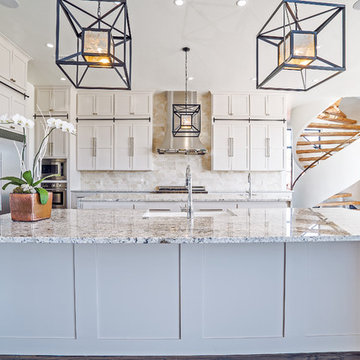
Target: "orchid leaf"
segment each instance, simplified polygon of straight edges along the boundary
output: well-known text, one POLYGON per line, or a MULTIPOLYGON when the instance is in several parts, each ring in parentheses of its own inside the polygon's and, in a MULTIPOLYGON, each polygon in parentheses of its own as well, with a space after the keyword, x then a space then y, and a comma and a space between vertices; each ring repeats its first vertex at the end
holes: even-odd
POLYGON ((30 170, 27 171, 23 173, 23 177, 26 181, 28 184, 32 186, 33 184, 33 178, 30 170))
POLYGON ((61 176, 58 174, 52 174, 54 175, 49 175, 37 181, 33 184, 34 187, 38 185, 45 180, 52 177, 61 176))
POLYGON ((2 190, 6 190, 6 188, 10 185, 14 185, 14 186, 16 185, 11 182, 10 182, 6 184, 2 187, 2 190))
POLYGON ((45 205, 47 203, 49 195, 47 190, 44 189, 40 187, 39 187, 35 188, 35 189, 39 195, 40 199, 40 203, 43 205, 45 205))
POLYGON ((11 177, 4 177, 0 178, 0 180, 3 180, 10 181, 12 184, 20 186, 23 184, 25 184, 27 183, 23 180, 17 177, 13 177, 9 176, 11 177))

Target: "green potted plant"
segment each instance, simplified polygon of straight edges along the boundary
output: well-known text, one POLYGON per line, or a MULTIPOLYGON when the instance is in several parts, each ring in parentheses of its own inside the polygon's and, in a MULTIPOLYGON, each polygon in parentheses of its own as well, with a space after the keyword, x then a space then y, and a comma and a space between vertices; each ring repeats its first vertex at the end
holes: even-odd
POLYGON ((34 121, 17 114, 9 118, 7 114, 0 116, 0 124, 17 124, 23 128, 23 142, 20 150, 14 142, 18 153, 20 162, 20 176, 5 176, 0 179, 8 182, 1 188, 4 190, 9 186, 15 186, 10 196, 10 209, 12 220, 17 221, 36 221, 50 218, 52 206, 52 193, 41 187, 41 183, 49 177, 57 176, 57 174, 50 175, 44 178, 40 177, 41 162, 45 155, 49 137, 52 132, 56 130, 60 130, 75 135, 76 131, 75 126, 69 122, 54 118, 50 118, 46 121, 42 116, 44 135, 37 152, 34 158, 31 170, 26 169, 25 158, 27 143, 26 129, 30 129, 34 127, 34 121))

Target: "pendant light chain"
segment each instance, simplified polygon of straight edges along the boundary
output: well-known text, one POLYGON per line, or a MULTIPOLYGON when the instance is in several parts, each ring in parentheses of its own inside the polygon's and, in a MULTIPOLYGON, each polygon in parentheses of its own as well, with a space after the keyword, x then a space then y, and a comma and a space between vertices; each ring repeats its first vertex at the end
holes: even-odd
POLYGON ((187 105, 188 101, 188 51, 185 51, 185 105, 187 105))

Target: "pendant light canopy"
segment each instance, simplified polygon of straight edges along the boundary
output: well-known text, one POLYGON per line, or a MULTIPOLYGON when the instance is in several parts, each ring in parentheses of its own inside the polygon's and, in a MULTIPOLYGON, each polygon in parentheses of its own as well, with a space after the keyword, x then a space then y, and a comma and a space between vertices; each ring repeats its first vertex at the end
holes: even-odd
POLYGON ((201 106, 198 104, 188 104, 188 53, 191 49, 185 46, 182 50, 185 54, 185 100, 184 104, 173 104, 173 111, 172 132, 174 137, 199 137, 201 130, 201 106))
POLYGON ((306 91, 345 71, 345 5, 301 0, 283 0, 257 35, 257 77, 257 89, 285 90, 306 91))
POLYGON ((93 89, 131 90, 131 71, 132 41, 126 0, 119 1, 109 0, 88 0, 84 1, 74 0, 57 0, 56 48, 56 63, 66 76, 76 88, 93 89), (114 83, 114 76, 118 85, 108 86, 114 83), (106 9, 102 15, 102 7, 106 9), (74 37, 72 42, 70 36, 74 37))

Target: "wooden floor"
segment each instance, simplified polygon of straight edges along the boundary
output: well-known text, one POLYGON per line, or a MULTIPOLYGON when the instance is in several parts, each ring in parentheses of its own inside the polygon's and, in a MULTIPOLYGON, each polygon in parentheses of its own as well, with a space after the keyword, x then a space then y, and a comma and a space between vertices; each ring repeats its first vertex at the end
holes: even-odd
POLYGON ((185 356, 187 357, 180 356, 166 357, 162 356, 150 357, 135 357, 91 356, 28 356, 6 355, 0 355, 0 360, 279 360, 353 360, 360 360, 360 352, 354 352, 350 353, 324 353, 302 354, 263 355, 238 355, 228 356, 224 355, 218 356, 185 356))

